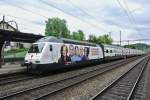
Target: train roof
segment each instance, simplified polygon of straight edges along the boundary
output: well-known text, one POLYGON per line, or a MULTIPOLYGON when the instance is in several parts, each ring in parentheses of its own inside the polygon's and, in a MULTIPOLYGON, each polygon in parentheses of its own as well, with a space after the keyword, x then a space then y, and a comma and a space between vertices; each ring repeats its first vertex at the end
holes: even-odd
POLYGON ((62 43, 63 41, 62 40, 52 36, 47 36, 42 38, 38 40, 36 41, 38 42, 53 42, 62 43))
POLYGON ((106 47, 111 48, 116 48, 129 50, 141 51, 143 50, 136 49, 126 48, 121 46, 113 45, 104 44, 103 43, 104 47, 108 48, 106 47))
POLYGON ((113 45, 104 44, 103 43, 104 47, 117 48, 124 48, 124 47, 113 45))
POLYGON ((51 42, 64 43, 73 44, 80 45, 93 46, 100 46, 100 45, 93 43, 83 41, 79 41, 70 39, 63 38, 59 38, 51 36, 48 36, 44 37, 38 40, 37 42, 51 42))

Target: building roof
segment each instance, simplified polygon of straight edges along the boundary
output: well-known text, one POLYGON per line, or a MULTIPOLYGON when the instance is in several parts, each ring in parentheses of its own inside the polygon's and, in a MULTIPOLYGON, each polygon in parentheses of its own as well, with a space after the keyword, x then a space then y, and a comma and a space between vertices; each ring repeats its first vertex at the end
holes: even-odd
MULTIPOLYGON (((7 27, 9 27, 14 31, 18 31, 18 30, 9 24, 9 23, 2 20, 1 22, 0 20, 0 25, 5 24, 3 25, 7 25, 7 27)), ((9 29, 5 29, 3 30, 7 30, 9 29)), ((11 31, 11 30, 10 29, 10 31, 11 31)))

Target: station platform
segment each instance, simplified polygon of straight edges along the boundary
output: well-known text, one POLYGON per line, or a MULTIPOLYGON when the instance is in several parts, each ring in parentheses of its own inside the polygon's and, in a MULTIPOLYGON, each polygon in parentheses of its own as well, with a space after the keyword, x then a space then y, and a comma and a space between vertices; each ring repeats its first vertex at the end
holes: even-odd
POLYGON ((2 65, 2 67, 0 69, 0 75, 6 74, 10 74, 20 72, 26 71, 26 67, 22 67, 21 64, 4 64, 6 65, 2 65))

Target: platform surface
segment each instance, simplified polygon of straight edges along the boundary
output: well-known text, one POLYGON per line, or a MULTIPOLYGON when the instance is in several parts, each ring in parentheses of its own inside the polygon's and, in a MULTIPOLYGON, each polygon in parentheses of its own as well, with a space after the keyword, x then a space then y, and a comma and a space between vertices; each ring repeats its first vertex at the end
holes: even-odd
POLYGON ((9 74, 13 73, 22 72, 26 70, 26 67, 22 67, 21 64, 6 64, 1 66, 3 67, 1 68, 0 69, 0 75, 5 74, 9 74))

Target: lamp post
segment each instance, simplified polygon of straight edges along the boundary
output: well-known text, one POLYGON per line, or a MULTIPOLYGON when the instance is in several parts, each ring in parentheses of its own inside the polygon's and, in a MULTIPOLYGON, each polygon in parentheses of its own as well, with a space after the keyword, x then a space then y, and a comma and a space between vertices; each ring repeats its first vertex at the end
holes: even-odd
POLYGON ((120 47, 121 45, 121 41, 122 43, 121 38, 121 34, 122 34, 120 29, 120 47))

